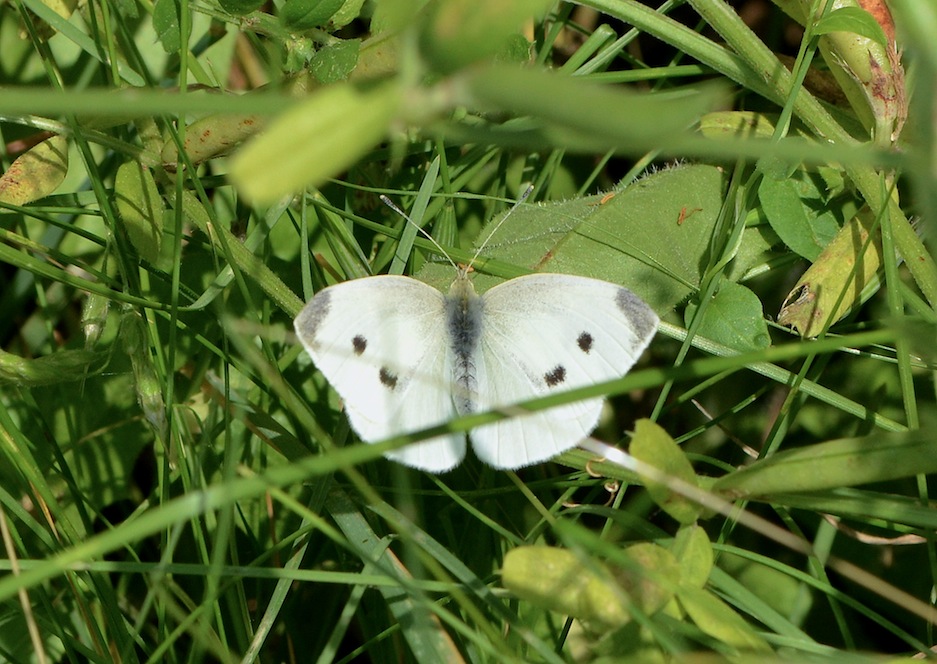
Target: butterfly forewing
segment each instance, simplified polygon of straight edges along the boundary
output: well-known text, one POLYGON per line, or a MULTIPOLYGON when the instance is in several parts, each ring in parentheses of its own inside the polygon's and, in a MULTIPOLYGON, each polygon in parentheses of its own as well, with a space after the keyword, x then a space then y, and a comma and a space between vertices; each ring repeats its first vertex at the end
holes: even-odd
MULTIPOLYGON (((345 282, 322 290, 307 304, 295 321, 296 332, 315 364, 343 399, 350 424, 364 441, 373 442, 447 422, 454 416, 451 381, 451 359, 447 339, 444 296, 435 289, 409 277, 380 276, 345 282)), ((387 456, 407 465, 433 472, 442 472, 458 464, 465 454, 465 436, 458 433, 434 438, 393 451, 387 456)))
MULTIPOLYGON (((477 411, 498 409, 544 395, 590 385, 620 377, 630 369, 647 346, 659 322, 652 309, 628 290, 601 280, 558 274, 539 274, 517 278, 496 286, 483 295, 483 318, 477 354, 477 411)), ((494 467, 515 468, 546 460, 580 443, 597 425, 603 399, 597 398, 575 402, 534 413, 520 415, 472 430, 471 436, 476 455, 494 467)))

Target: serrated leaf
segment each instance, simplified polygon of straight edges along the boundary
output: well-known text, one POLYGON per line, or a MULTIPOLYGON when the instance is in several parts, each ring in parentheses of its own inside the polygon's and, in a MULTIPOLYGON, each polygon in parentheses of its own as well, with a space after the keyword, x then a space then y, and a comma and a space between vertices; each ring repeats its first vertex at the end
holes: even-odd
MULTIPOLYGON (((707 304, 698 331, 700 335, 740 351, 749 351, 762 349, 771 344, 761 302, 751 290, 742 285, 727 281, 722 284, 716 294, 707 304)), ((691 302, 686 309, 687 325, 697 314, 700 306, 691 302)))
POLYGON ((158 260, 162 236, 164 204, 152 175, 148 168, 135 161, 123 163, 119 168, 115 180, 115 198, 120 220, 128 237, 140 256, 152 264, 158 260))
POLYGON ((0 202, 21 206, 42 198, 54 192, 64 180, 68 169, 68 148, 67 139, 63 136, 55 135, 33 147, 18 157, 0 177, 0 202))
POLYGON ((887 38, 882 27, 869 12, 859 7, 841 7, 824 16, 814 24, 814 32, 820 36, 834 32, 850 32, 867 38, 883 46, 887 46, 887 38))
MULTIPOLYGON (((629 447, 629 453, 637 459, 655 468, 670 478, 674 478, 695 487, 697 483, 696 476, 692 466, 682 450, 664 429, 646 418, 635 422, 635 432, 629 447)), ((701 507, 663 483, 650 478, 644 478, 647 491, 656 504, 678 522, 684 525, 694 523, 701 512, 701 507)))

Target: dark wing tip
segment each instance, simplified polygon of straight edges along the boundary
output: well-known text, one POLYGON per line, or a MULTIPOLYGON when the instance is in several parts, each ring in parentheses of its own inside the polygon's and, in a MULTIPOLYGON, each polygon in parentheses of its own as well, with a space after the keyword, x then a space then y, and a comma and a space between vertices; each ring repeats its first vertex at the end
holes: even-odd
POLYGON ((315 295, 303 308, 294 320, 294 327, 297 333, 301 338, 308 339, 314 338, 319 327, 327 316, 329 312, 331 304, 331 294, 328 287, 315 295))

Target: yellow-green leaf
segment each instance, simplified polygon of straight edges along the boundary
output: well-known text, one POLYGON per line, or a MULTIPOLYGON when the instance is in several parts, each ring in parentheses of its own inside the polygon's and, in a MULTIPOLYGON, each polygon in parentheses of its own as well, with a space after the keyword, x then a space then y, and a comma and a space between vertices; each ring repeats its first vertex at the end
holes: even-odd
POLYGON ((36 145, 18 157, 0 178, 0 202, 21 206, 42 198, 54 192, 63 181, 66 175, 68 166, 68 146, 65 137, 56 135, 36 145))
POLYGON ((90 374, 99 372, 104 365, 93 368, 93 363, 101 361, 103 354, 85 350, 63 350, 47 356, 31 359, 24 358, 7 352, 0 349, 0 384, 9 384, 20 387, 32 387, 55 384, 87 378, 90 374))
POLYGON ((877 272, 882 266, 883 257, 880 238, 874 217, 868 209, 864 208, 841 228, 789 293, 778 315, 778 323, 790 327, 805 337, 814 337, 842 318, 862 302, 868 288, 875 289, 877 272))
POLYGON ((676 535, 671 551, 680 564, 680 578, 682 584, 700 588, 704 587, 714 563, 714 554, 710 540, 705 530, 696 524, 680 528, 676 535))
POLYGON ((315 186, 350 166, 384 137, 401 101, 401 90, 394 82, 362 89, 350 83, 341 83, 317 91, 308 100, 296 105, 274 121, 267 131, 247 144, 233 159, 229 176, 243 195, 256 203, 270 203, 285 195, 294 193, 306 186, 315 186))
POLYGON ((555 547, 537 546, 527 546, 513 549, 505 556, 502 571, 502 581, 505 587, 515 595, 536 605, 566 615, 573 616, 599 629, 609 629, 626 624, 630 619, 620 591, 616 592, 615 585, 607 568, 598 564, 584 566, 581 557, 568 550, 555 547))
POLYGON ((115 193, 117 209, 128 237, 141 257, 154 264, 159 256, 163 226, 164 204, 150 170, 138 162, 130 160, 119 167, 115 180, 115 193))
POLYGON ((770 650, 769 646, 755 631, 752 626, 747 623, 730 607, 713 593, 703 589, 692 587, 685 587, 680 589, 677 596, 682 607, 695 624, 705 633, 715 638, 722 643, 742 649, 763 651, 770 650))
POLYGON ((511 37, 522 29, 523 23, 543 14, 553 4, 548 0, 515 0, 509 3, 502 0, 443 0, 430 3, 426 13, 426 22, 421 33, 421 46, 428 64, 438 70, 449 73, 493 56, 509 47, 511 37))
POLYGON ((743 497, 758 497, 781 493, 823 490, 912 477, 937 472, 937 442, 928 426, 920 430, 900 433, 877 432, 866 437, 841 439, 780 452, 721 478, 713 484, 712 489, 734 498, 743 497))
MULTIPOLYGON (((697 486, 696 476, 692 466, 681 449, 664 429, 649 420, 643 419, 636 422, 635 431, 629 450, 632 456, 641 461, 656 468, 669 478, 675 478, 693 486, 697 486)), ((665 484, 645 477, 646 489, 657 505, 680 523, 687 524, 695 522, 701 512, 700 506, 674 491, 665 484)))

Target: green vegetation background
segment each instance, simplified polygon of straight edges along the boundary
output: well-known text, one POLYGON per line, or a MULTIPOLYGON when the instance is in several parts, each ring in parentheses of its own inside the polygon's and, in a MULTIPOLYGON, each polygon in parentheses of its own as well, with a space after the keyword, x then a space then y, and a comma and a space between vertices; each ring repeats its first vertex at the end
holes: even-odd
POLYGON ((15 662, 546 661, 667 661, 672 658, 875 660, 880 655, 928 653, 934 640, 935 518, 927 476, 937 463, 933 370, 937 267, 925 246, 937 208, 934 155, 937 8, 911 0, 890 2, 897 28, 879 2, 668 0, 655 9, 634 1, 551 2, 335 0, 69 3, 17 0, 0 5, 0 131, 4 147, 0 186, 0 658, 15 662), (645 358, 629 376, 593 389, 610 401, 595 437, 631 451, 628 471, 581 449, 519 472, 496 472, 470 457, 457 471, 436 477, 392 465, 380 453, 407 438, 369 447, 353 439, 336 398, 292 336, 291 320, 314 291, 332 282, 374 273, 412 273, 444 289, 452 274, 427 240, 378 201, 386 194, 461 262, 530 182, 535 193, 496 233, 476 266, 478 289, 535 270, 588 274, 629 286, 652 304, 665 321, 645 358))

